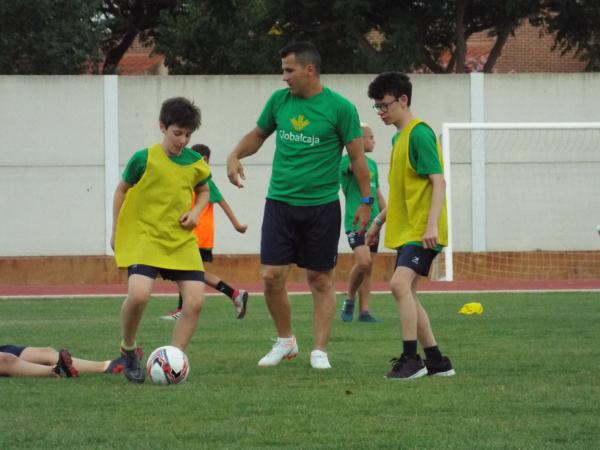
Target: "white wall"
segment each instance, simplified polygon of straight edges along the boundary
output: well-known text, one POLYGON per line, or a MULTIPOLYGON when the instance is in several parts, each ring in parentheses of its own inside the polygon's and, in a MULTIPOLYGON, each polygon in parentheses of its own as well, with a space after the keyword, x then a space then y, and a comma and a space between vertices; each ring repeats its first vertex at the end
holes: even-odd
MULTIPOLYGON (((41 77, 1 76, 0 81, 0 119, 4 140, 0 154, 0 256, 55 255, 97 255, 106 253, 105 215, 110 199, 105 198, 104 161, 105 157, 103 79, 95 76, 63 76, 41 77)), ((283 86, 279 76, 147 76, 143 77, 118 77, 119 173, 134 151, 161 139, 157 117, 161 102, 168 97, 179 95, 191 98, 202 108, 203 124, 192 139, 193 143, 205 143, 213 149, 212 163, 214 180, 240 219, 251 227, 244 236, 237 234, 222 213, 216 212, 216 253, 258 253, 264 197, 267 189, 274 139, 270 138, 258 154, 243 161, 247 177, 245 189, 239 190, 228 183, 224 165, 226 156, 242 136, 252 128, 266 100, 273 90, 283 86)), ((596 101, 600 96, 600 76, 593 74, 548 75, 493 75, 485 75, 485 121, 595 121, 598 116, 596 101)), ((442 122, 467 122, 471 116, 469 75, 413 75, 413 112, 428 121, 439 134, 442 122)), ((387 193, 387 176, 390 142, 395 130, 383 125, 372 110, 366 91, 373 75, 326 75, 323 82, 355 102, 362 120, 373 125, 377 143, 373 157, 380 165, 382 190, 387 193)), ((470 244, 470 194, 468 161, 457 161, 453 168, 453 192, 456 251, 470 244)), ((585 198, 561 200, 569 204, 568 219, 582 223, 582 232, 590 220, 600 222, 598 204, 585 198)), ((507 228, 505 211, 492 200, 489 221, 494 229, 494 248, 502 246, 502 230, 507 228)), ((596 187, 599 166, 591 165, 585 169, 575 167, 567 187, 575 180, 596 187)), ((489 182, 500 189, 508 181, 504 173, 491 171, 489 182)), ((579 237, 559 236, 567 249, 582 245, 579 237)), ((535 230, 544 240, 554 238, 554 228, 549 231, 535 230)), ((537 219, 542 212, 536 208, 523 221, 537 219)), ((545 176, 543 163, 532 175, 545 176)), ((343 237, 340 241, 340 251, 349 252, 343 237)), ((568 198, 569 189, 559 189, 568 198)), ((548 199, 540 198, 540 204, 548 204, 548 199)), ((593 236, 585 245, 593 245, 593 236)))

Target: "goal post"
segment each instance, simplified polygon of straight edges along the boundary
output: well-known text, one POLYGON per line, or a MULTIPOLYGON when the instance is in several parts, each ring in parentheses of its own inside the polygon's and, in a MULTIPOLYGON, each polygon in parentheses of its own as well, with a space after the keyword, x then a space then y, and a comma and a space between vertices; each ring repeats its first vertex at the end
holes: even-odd
MULTIPOLYGON (((582 210, 588 201, 590 211, 596 208, 596 217, 587 219, 600 222, 600 205, 596 198, 600 198, 600 122, 554 123, 443 123, 441 143, 443 153, 448 219, 448 245, 445 250, 443 279, 450 282, 456 279, 457 228, 461 230, 461 239, 469 230, 470 239, 462 239, 458 251, 480 256, 491 251, 499 253, 505 252, 585 251, 586 245, 570 242, 589 225, 566 226, 560 214, 573 214, 573 220, 585 220, 587 211, 582 210), (558 245, 550 239, 533 239, 529 247, 523 243, 524 239, 516 239, 514 233, 522 235, 526 227, 506 227, 505 233, 497 222, 498 216, 490 211, 490 199, 494 199, 492 207, 510 212, 512 222, 529 221, 537 227, 551 224, 557 220, 567 229, 564 245, 558 245), (561 192, 554 201, 568 203, 571 197, 578 205, 577 209, 562 208, 552 204, 552 195, 561 192), (515 207, 500 207, 505 192, 507 202, 513 202, 515 207), (490 227, 495 230, 494 243, 490 248, 490 227), (548 212, 543 218, 544 211, 539 202, 548 202, 548 212), (578 172, 588 180, 577 180, 578 172), (532 177, 530 189, 527 184, 527 176, 532 177), (551 198, 545 198, 544 188, 549 188, 547 193, 551 198), (529 174, 522 166, 534 169, 529 174), (565 186, 556 186, 562 182, 565 186)), ((590 235, 585 238, 588 251, 598 238, 590 235)), ((500 269, 497 276, 503 276, 500 269)))

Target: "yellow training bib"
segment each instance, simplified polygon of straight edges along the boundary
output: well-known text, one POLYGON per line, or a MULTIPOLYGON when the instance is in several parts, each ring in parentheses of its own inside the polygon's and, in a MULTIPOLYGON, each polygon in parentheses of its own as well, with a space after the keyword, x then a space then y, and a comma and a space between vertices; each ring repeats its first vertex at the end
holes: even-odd
POLYGON ((142 264, 160 268, 179 270, 204 270, 193 231, 182 228, 179 222, 179 217, 190 209, 194 187, 210 176, 210 170, 207 164, 201 159, 190 165, 180 165, 170 160, 163 149, 158 143, 148 148, 148 158, 145 171, 138 183, 128 190, 118 217, 115 238, 115 258, 119 268, 125 268, 135 264, 142 264))
MULTIPOLYGON (((386 217, 386 230, 384 244, 387 248, 396 249, 408 243, 421 241, 426 230, 431 204, 432 186, 428 177, 418 175, 415 169, 411 164, 409 155, 410 145, 410 135, 415 126, 425 122, 415 118, 403 129, 399 133, 393 147, 389 171, 389 194, 386 217)), ((438 240, 439 244, 446 246, 448 242, 448 233, 446 203, 444 199, 444 203, 438 223, 438 240)), ((438 157, 443 168, 443 161, 440 147, 437 143, 438 157)))

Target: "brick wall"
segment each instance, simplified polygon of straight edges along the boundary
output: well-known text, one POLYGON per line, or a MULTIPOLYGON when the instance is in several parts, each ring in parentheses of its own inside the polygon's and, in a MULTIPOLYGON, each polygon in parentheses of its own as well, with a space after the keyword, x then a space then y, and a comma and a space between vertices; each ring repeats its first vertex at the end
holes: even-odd
MULTIPOLYGON (((510 36, 503 49, 502 53, 493 70, 499 73, 506 73, 515 72, 519 73, 536 72, 583 72, 586 64, 575 57, 571 53, 561 56, 560 50, 552 51, 554 36, 544 32, 540 33, 540 28, 534 27, 528 23, 524 23, 515 32, 515 36, 510 36)), ((494 38, 489 38, 480 32, 468 41, 469 46, 479 46, 488 42, 490 50, 494 42, 494 38)))

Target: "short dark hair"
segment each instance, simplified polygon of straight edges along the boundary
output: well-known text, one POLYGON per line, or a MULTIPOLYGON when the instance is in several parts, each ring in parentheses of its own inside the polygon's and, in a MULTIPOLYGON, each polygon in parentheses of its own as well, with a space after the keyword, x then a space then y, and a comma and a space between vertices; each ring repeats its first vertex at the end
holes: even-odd
POLYGON ((315 45, 308 41, 299 41, 288 44, 279 51, 279 54, 282 59, 291 54, 294 54, 298 62, 305 66, 311 64, 315 67, 317 74, 320 74, 321 70, 321 57, 315 45))
POLYGON ((198 129, 201 123, 201 111, 193 102, 183 97, 174 97, 164 101, 161 107, 159 118, 160 122, 167 128, 172 125, 176 125, 185 128, 189 128, 194 131, 198 129))
POLYGON ((210 160, 211 151, 209 147, 207 145, 201 144, 196 144, 190 148, 204 157, 206 157, 207 161, 210 160))
POLYGON ((406 94, 408 101, 408 107, 411 103, 412 89, 412 84, 409 77, 405 74, 400 72, 391 71, 381 73, 369 84, 368 91, 369 98, 376 99, 382 99, 386 94, 393 95, 396 99, 406 94))

